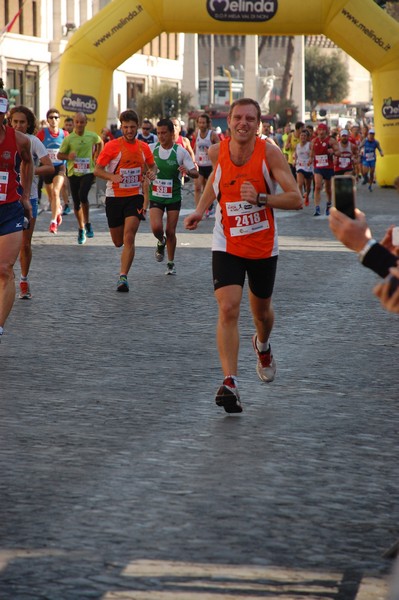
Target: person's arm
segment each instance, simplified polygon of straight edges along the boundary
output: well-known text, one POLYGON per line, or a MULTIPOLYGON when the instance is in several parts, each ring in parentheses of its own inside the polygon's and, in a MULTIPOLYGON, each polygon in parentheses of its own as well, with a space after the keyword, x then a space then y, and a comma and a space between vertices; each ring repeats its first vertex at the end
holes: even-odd
POLYGON ((185 149, 180 146, 178 150, 179 170, 182 176, 188 175, 193 178, 198 178, 199 176, 198 168, 196 166, 189 153, 185 149))
POLYGON ((365 215, 359 209, 355 208, 355 219, 351 219, 333 206, 330 210, 329 223, 331 231, 338 240, 349 249, 358 253, 361 263, 368 268, 372 270, 382 277, 386 277, 390 267, 395 266, 397 258, 392 252, 383 245, 372 238, 371 232, 366 220, 365 215))
POLYGON ((94 176, 107 181, 111 181, 113 183, 120 183, 123 179, 122 175, 119 173, 114 173, 107 171, 106 170, 106 165, 102 165, 97 162, 96 164, 93 172, 94 176))
POLYGON ((69 136, 65 138, 64 139, 59 150, 57 154, 57 159, 60 160, 73 160, 76 156, 76 152, 72 152, 70 151, 69 140, 69 136))
MULTIPOLYGON (((205 212, 212 204, 216 198, 216 195, 213 186, 213 172, 209 177, 207 181, 199 202, 194 212, 187 216, 184 220, 185 229, 193 230, 197 228, 198 224, 202 219, 205 212)), ((213 169, 215 169, 219 155, 220 143, 211 146, 208 151, 208 155, 212 163, 213 169)))
POLYGON ((380 300, 383 307, 387 310, 394 313, 399 314, 399 284, 393 292, 393 285, 399 281, 399 267, 392 267, 390 270, 390 274, 388 278, 383 282, 378 284, 374 287, 373 292, 380 300))
POLYGON ((333 157, 338 157, 341 155, 338 144, 333 138, 330 138, 329 146, 331 146, 328 149, 328 153, 333 155, 333 157))
POLYGON ((313 139, 310 143, 310 154, 308 162, 308 166, 309 166, 313 165, 315 153, 314 152, 314 143, 313 139))
MULTIPOLYGON (((303 208, 302 199, 296 182, 293 176, 289 166, 279 148, 269 144, 265 144, 266 150, 266 154, 272 177, 279 185, 284 192, 276 194, 267 194, 267 205, 272 208, 276 208, 286 210, 299 210, 303 208)), ((257 191, 251 182, 244 182, 241 187, 241 198, 245 201, 257 205, 259 200, 257 191)))
POLYGON ((372 270, 381 277, 384 278, 389 274, 389 269, 397 264, 397 257, 381 244, 373 240, 375 243, 369 245, 369 247, 365 247, 364 252, 360 251, 359 256, 361 262, 364 266, 372 270))
POLYGON ((148 181, 155 181, 158 171, 158 167, 155 162, 153 154, 149 145, 143 142, 139 142, 141 146, 145 160, 145 165, 143 173, 145 177, 146 177, 148 181))
POLYGON ((93 160, 96 161, 99 155, 104 147, 104 143, 102 139, 99 136, 99 139, 97 143, 95 144, 93 154, 93 160))
POLYGON ((30 200, 30 194, 33 176, 33 160, 31 152, 31 143, 29 138, 19 131, 15 131, 17 149, 21 158, 20 173, 20 179, 23 190, 20 201, 24 209, 25 216, 30 220, 32 217, 32 208, 30 200))
POLYGON ((291 146, 291 141, 292 133, 290 133, 287 138, 286 142, 284 146, 284 148, 286 151, 290 150, 291 146))
POLYGON ((48 154, 44 156, 40 157, 40 165, 35 167, 34 172, 35 175, 39 175, 41 177, 51 175, 55 172, 55 168, 48 154))
POLYGON ((377 144, 377 148, 379 152, 381 157, 385 156, 384 155, 384 154, 381 147, 379 141, 377 144))
POLYGON ((219 136, 218 136, 216 132, 212 131, 211 136, 211 142, 212 144, 216 144, 220 142, 219 136))
POLYGON ((46 176, 51 175, 55 172, 55 168, 48 154, 47 150, 41 141, 36 137, 31 139, 33 157, 35 155, 40 162, 39 166, 34 166, 34 174, 42 177, 46 176))
POLYGON ((184 149, 186 149, 190 156, 193 162, 194 164, 195 162, 195 157, 193 149, 188 138, 186 138, 182 137, 184 149))

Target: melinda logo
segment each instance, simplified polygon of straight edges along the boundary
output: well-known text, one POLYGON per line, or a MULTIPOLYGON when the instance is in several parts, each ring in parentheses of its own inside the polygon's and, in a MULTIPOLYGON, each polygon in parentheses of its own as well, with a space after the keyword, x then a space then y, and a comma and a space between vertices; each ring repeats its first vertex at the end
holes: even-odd
POLYGON ((91 114, 97 111, 98 105, 97 101, 94 97, 85 95, 77 94, 72 93, 72 90, 67 90, 62 98, 61 103, 63 109, 68 111, 75 112, 81 112, 85 114, 91 114))
POLYGON ((217 20, 226 21, 239 21, 243 22, 266 21, 270 19, 276 14, 278 5, 278 0, 207 0, 207 10, 211 17, 217 20))
POLYGON ((399 100, 394 100, 390 97, 391 98, 385 99, 382 108, 382 113, 385 119, 391 120, 394 119, 399 119, 399 100))

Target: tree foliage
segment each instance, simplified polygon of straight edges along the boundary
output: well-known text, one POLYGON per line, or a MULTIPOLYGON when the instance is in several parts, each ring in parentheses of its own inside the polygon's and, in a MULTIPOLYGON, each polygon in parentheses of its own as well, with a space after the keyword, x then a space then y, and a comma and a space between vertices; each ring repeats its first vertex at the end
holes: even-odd
POLYGON ((182 92, 175 86, 162 85, 154 90, 149 94, 140 94, 137 100, 136 109, 140 118, 157 119, 168 116, 174 117, 187 113, 191 108, 190 104, 191 100, 191 94, 182 92))
POLYGON ((339 103, 346 97, 349 91, 349 73, 347 68, 340 58, 339 53, 335 51, 332 55, 323 53, 317 48, 308 48, 305 53, 305 97, 310 103, 312 108, 321 102, 328 103, 339 103))
POLYGON ((395 19, 399 21, 399 4, 398 0, 374 0, 376 4, 377 4, 395 19))

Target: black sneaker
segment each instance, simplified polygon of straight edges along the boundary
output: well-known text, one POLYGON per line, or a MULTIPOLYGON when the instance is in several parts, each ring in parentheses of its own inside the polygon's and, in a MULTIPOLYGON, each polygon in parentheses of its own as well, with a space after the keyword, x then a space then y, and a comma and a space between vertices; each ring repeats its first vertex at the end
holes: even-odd
POLYGON ((120 276, 117 286, 117 291, 120 292, 129 292, 129 285, 126 276, 120 276))
POLYGON ((216 404, 221 407, 228 413, 241 413, 243 409, 241 405, 239 393, 234 381, 231 377, 226 377, 217 392, 215 399, 216 404))
POLYGON ((162 262, 164 259, 166 242, 166 238, 164 235, 162 242, 158 241, 157 244, 155 252, 155 257, 157 261, 158 262, 162 262))

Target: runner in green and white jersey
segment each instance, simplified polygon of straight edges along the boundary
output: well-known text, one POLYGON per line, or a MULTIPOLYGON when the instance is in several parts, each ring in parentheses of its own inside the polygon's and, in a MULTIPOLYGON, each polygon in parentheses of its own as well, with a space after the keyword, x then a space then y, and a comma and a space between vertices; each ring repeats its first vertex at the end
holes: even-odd
POLYGON ((188 151, 173 141, 174 131, 173 123, 168 119, 161 119, 157 124, 157 135, 159 141, 150 145, 158 171, 156 178, 150 185, 150 221, 152 232, 158 241, 155 252, 155 257, 158 262, 163 262, 166 246, 168 259, 166 275, 176 275, 174 260, 176 245, 176 230, 181 204, 181 177, 187 174, 194 178, 200 176, 188 151), (167 214, 165 231, 163 217, 165 210, 167 214))

